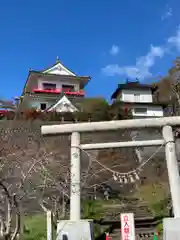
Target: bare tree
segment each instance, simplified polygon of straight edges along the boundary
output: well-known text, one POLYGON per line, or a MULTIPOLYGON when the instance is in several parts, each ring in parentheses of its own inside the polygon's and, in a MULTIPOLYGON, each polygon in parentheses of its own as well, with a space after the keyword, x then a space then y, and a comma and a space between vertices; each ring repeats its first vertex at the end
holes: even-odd
POLYGON ((0 222, 1 226, 0 231, 1 238, 5 239, 6 240, 15 240, 19 232, 20 228, 20 216, 19 207, 17 202, 16 195, 11 195, 8 189, 5 184, 1 181, 0 180, 1 194, 1 206, 3 206, 2 210, 1 208, 0 218, 0 222), (13 208, 15 208, 15 227, 12 231, 13 212, 13 208), (6 201, 7 203, 7 207, 5 207, 6 201), (7 208, 6 212, 5 209, 5 208, 7 208))
MULTIPOLYGON (((0 232, 1 238, 7 240, 11 240, 15 239, 20 232, 21 220, 21 216, 22 210, 24 203, 24 199, 31 201, 31 200, 36 198, 36 194, 37 190, 35 186, 33 186, 33 179, 38 175, 37 172, 46 160, 48 158, 50 158, 51 153, 47 154, 46 150, 41 142, 38 132, 33 132, 29 127, 21 126, 15 121, 11 122, 8 122, 7 125, 0 129, 0 186, 2 190, 2 205, 1 203, 2 208, 0 214, 0 226, 1 231, 0 232), (7 207, 4 206, 7 201, 7 207)), ((39 188, 38 182, 36 184, 39 188)))
POLYGON ((159 90, 159 91, 155 93, 158 93, 158 99, 157 101, 161 103, 163 102, 167 104, 168 104, 170 110, 169 114, 174 115, 179 115, 180 113, 180 58, 177 58, 174 62, 174 66, 169 70, 167 75, 163 77, 160 77, 160 81, 161 82, 157 83, 159 90))
MULTIPOLYGON (((40 131, 40 123, 16 120, 4 122, 5 126, 1 125, 0 132, 0 184, 2 181, 3 201, 9 204, 9 210, 3 206, 2 213, 1 230, 1 236, 6 240, 14 239, 20 231, 20 222, 23 212, 31 213, 29 208, 37 208, 45 211, 52 210, 55 220, 64 218, 69 211, 70 164, 70 147, 68 136, 42 138, 40 131), (9 234, 6 236, 7 228, 9 234), (8 227, 11 220, 11 226, 8 227)), ((129 150, 129 155, 123 151, 108 150, 110 151, 100 151, 95 158, 82 156, 82 176, 81 180, 82 194, 86 198, 88 195, 95 196, 98 191, 99 186, 102 186, 100 191, 107 192, 111 186, 119 190, 119 183, 113 182, 113 170, 124 171, 123 165, 125 166, 127 159, 135 156, 134 152, 129 150), (122 164, 118 164, 120 160, 122 164)), ((125 135, 125 133, 118 133, 118 137, 125 135)), ((107 199, 110 197, 107 194, 103 196, 107 199)), ((102 141, 103 137, 100 140, 102 141)))
POLYGON ((172 86, 172 92, 176 98, 179 106, 180 108, 180 58, 176 58, 176 60, 174 62, 175 66, 174 64, 174 67, 169 70, 169 75, 171 80, 172 86))

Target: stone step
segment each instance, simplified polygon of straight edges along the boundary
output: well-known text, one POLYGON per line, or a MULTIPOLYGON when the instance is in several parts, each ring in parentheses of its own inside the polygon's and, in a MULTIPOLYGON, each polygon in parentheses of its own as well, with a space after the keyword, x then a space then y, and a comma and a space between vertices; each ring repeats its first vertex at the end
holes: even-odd
MULTIPOLYGON (((155 230, 154 228, 142 228, 138 229, 138 227, 135 231, 136 237, 136 239, 140 240, 139 239, 143 240, 145 239, 149 240, 153 239, 153 237, 155 230)), ((109 235, 110 239, 114 240, 119 239, 117 240, 121 239, 121 230, 119 229, 114 229, 116 230, 112 230, 114 231, 109 235)))
POLYGON ((123 213, 134 213, 134 216, 136 219, 150 218, 152 217, 152 214, 148 207, 149 206, 141 206, 143 205, 136 206, 131 205, 127 206, 123 206, 119 207, 117 206, 116 208, 112 208, 109 206, 108 208, 104 208, 103 212, 104 214, 104 219, 109 220, 116 220, 120 219, 120 214, 123 213))

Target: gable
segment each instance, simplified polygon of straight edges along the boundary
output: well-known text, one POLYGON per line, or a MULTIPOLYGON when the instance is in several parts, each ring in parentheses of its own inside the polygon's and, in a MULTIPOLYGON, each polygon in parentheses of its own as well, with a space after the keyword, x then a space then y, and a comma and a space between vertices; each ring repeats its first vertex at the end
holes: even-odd
POLYGON ((65 96, 63 96, 57 103, 48 109, 48 111, 64 112, 75 112, 79 110, 69 101, 69 99, 65 96))
POLYGON ((44 71, 43 72, 43 73, 54 74, 59 75, 63 75, 76 76, 75 74, 65 67, 62 63, 59 62, 52 67, 44 71))

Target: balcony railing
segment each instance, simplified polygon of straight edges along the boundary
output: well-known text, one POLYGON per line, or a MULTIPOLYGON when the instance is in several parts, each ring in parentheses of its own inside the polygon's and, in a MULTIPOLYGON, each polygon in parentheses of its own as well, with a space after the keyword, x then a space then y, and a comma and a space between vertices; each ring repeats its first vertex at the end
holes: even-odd
POLYGON ((64 89, 33 89, 33 92, 36 93, 53 93, 55 94, 64 93, 68 95, 82 96, 86 95, 85 94, 84 90, 77 91, 73 91, 69 89, 70 90, 66 89, 62 90, 64 89))
POLYGON ((0 114, 6 114, 10 112, 11 110, 0 109, 0 114))

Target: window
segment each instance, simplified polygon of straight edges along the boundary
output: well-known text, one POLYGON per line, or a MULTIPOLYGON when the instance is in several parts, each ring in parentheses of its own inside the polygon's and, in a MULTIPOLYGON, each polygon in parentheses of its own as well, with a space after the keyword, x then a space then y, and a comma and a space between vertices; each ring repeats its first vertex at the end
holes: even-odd
POLYGON ((134 94, 134 102, 140 102, 140 94, 134 94))
POLYGON ((68 91, 73 92, 75 90, 73 85, 64 85, 63 83, 62 88, 63 91, 68 91))
POLYGON ((141 114, 142 113, 143 114, 147 114, 147 108, 134 108, 134 113, 141 114))
POLYGON ((46 90, 51 90, 56 89, 56 84, 48 83, 43 83, 43 89, 46 90))
POLYGON ((43 110, 47 109, 46 108, 46 103, 41 103, 40 105, 40 109, 43 110))

